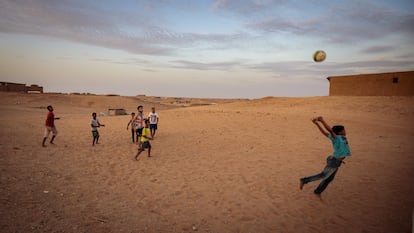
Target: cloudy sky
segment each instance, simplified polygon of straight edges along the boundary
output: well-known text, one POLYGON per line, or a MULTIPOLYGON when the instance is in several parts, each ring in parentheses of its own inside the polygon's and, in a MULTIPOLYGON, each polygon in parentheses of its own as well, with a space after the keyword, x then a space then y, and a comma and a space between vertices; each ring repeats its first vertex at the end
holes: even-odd
POLYGON ((203 97, 238 98, 258 98, 266 96, 319 96, 328 95, 329 84, 327 76, 414 70, 414 1, 410 0, 186 0, 55 0, 0 0, 0 81, 43 85, 46 92, 85 92, 104 94, 203 97), (313 62, 312 57, 315 50, 325 50, 328 58, 322 63, 313 62))

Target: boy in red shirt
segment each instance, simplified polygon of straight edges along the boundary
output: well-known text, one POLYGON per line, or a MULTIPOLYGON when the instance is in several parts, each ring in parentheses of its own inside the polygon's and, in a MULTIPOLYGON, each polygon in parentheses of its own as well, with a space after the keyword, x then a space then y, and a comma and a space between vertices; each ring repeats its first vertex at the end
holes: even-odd
POLYGON ((53 108, 50 104, 47 108, 49 111, 46 119, 45 126, 45 132, 42 144, 43 147, 46 147, 45 143, 51 131, 53 135, 50 141, 51 144, 55 144, 53 142, 57 134, 57 131, 54 123, 54 119, 55 120, 61 119, 57 117, 54 117, 53 108))

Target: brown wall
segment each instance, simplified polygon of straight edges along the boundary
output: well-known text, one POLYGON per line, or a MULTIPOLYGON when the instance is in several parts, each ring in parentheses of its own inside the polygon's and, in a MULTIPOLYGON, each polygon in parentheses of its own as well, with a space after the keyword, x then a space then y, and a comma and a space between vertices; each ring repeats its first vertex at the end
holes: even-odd
POLYGON ((26 92, 26 85, 24 84, 12 83, 4 82, 0 82, 0 89, 1 91, 18 92, 26 92))
POLYGON ((38 92, 43 93, 43 87, 36 85, 26 86, 26 84, 13 83, 7 82, 0 82, 0 91, 11 92, 22 92, 26 93, 31 92, 38 92))
POLYGON ((407 72, 381 73, 379 74, 367 74, 343 76, 334 76, 328 77, 330 84, 329 96, 334 96, 414 96, 414 71, 409 71, 407 72), (395 84, 394 79, 399 79, 395 84))

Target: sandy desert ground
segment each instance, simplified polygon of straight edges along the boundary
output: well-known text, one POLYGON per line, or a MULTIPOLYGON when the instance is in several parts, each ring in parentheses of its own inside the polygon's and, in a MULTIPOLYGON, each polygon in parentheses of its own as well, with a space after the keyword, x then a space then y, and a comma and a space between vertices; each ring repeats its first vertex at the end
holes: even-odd
POLYGON ((0 93, 0 224, 1 232, 209 232, 213 233, 238 232, 288 232, 297 233, 336 232, 369 233, 411 232, 414 202, 414 97, 346 97, 270 98, 228 101, 198 100, 196 106, 214 101, 214 105, 182 107, 172 102, 163 102, 153 98, 136 97, 0 93), (100 145, 91 147, 90 121, 92 112, 106 112, 108 108, 123 107, 130 113, 140 104, 144 105, 145 115, 155 105, 160 115, 159 131, 152 143, 152 158, 147 158, 145 151, 140 161, 133 161, 138 147, 132 143, 126 127, 130 116, 98 116, 99 120, 107 126, 100 129, 100 145), (327 156, 332 152, 330 141, 323 136, 311 122, 311 117, 323 115, 329 124, 345 124, 352 155, 340 169, 335 179, 319 199, 312 193, 318 182, 308 184, 300 191, 298 178, 320 172, 327 156), (56 117, 61 117, 56 123, 59 134, 55 140, 56 144, 41 148, 46 112, 45 106, 54 105, 56 117))

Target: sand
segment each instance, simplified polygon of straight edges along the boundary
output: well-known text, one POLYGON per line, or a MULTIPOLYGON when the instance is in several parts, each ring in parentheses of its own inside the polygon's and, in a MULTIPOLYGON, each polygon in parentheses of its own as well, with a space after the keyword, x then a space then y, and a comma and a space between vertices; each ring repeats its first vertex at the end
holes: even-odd
POLYGON ((247 232, 411 232, 414 201, 414 97, 352 97, 266 98, 254 100, 192 100, 196 105, 215 104, 202 106, 181 107, 175 103, 140 97, 0 93, 0 183, 0 232, 247 232), (144 151, 139 162, 133 160, 138 147, 132 143, 126 127, 130 116, 97 116, 106 127, 100 128, 100 144, 93 147, 90 126, 91 112, 106 112, 108 108, 124 108, 130 113, 140 104, 144 105, 145 115, 154 105, 160 115, 159 129, 152 143, 151 159, 144 151), (323 115, 329 124, 345 124, 352 155, 340 169, 336 177, 319 199, 312 193, 318 182, 309 183, 299 191, 299 178, 320 172, 324 165, 326 156, 332 152, 331 142, 319 132, 309 119, 319 115, 323 115), (41 146, 47 111, 45 107, 50 104, 54 106, 56 116, 62 118, 55 123, 59 132, 54 145, 41 146))

